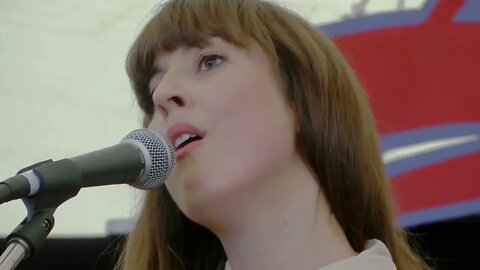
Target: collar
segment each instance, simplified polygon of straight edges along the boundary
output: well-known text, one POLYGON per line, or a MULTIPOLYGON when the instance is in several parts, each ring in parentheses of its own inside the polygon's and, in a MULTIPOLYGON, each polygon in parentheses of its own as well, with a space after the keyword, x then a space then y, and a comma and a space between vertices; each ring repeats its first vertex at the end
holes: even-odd
MULTIPOLYGON (((332 270, 351 269, 362 270, 373 269, 392 270, 396 270, 396 267, 388 250, 384 243, 376 239, 372 239, 367 241, 362 252, 357 255, 334 263, 323 267, 317 270, 332 270)), ((224 270, 233 270, 227 260, 224 270)))

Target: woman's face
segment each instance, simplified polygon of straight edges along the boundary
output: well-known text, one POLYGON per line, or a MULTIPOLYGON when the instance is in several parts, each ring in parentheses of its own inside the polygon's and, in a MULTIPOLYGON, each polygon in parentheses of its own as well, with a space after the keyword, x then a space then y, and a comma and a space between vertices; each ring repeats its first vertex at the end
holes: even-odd
POLYGON ((243 200, 274 188, 274 177, 284 169, 295 156, 294 131, 295 122, 294 117, 283 96, 281 86, 273 71, 267 55, 254 41, 248 50, 236 47, 220 38, 211 38, 210 45, 204 48, 191 48, 181 47, 157 57, 155 64, 157 73, 152 77, 150 83, 155 109, 149 128, 168 136, 176 148, 178 161, 173 177, 166 182, 167 188, 173 199, 184 213, 191 218, 206 208, 239 203, 243 200))

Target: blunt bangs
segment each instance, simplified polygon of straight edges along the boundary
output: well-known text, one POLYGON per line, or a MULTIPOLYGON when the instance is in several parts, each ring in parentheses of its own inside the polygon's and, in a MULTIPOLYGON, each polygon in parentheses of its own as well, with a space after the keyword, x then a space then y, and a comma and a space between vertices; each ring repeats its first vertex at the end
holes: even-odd
MULTIPOLYGON (((256 21, 260 19, 255 12, 258 3, 254 1, 236 1, 224 0, 220 1, 216 0, 177 0, 158 6, 154 16, 145 26, 134 43, 127 57, 126 69, 140 106, 149 118, 153 113, 153 104, 149 91, 149 82, 154 72, 153 66, 156 57, 166 52, 170 52, 179 47, 197 47, 202 48, 207 46, 211 37, 219 37, 239 47, 247 48, 251 38, 258 39, 259 35, 256 21)), ((265 46, 265 42, 258 42, 265 46)))

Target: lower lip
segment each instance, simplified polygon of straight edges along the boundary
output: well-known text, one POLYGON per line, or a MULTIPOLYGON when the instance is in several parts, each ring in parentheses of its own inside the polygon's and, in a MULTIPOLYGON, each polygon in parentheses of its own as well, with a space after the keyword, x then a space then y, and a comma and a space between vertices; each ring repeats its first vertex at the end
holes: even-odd
POLYGON ((197 148, 203 144, 203 139, 201 140, 194 141, 190 143, 176 151, 176 156, 177 160, 181 160, 185 158, 186 158, 187 155, 197 148))

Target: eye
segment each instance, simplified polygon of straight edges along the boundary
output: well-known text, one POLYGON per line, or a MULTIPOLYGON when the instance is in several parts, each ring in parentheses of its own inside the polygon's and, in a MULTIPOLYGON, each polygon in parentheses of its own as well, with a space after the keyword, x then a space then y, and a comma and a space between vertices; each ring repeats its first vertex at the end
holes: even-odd
POLYGON ((149 95, 152 97, 156 87, 157 87, 161 80, 162 80, 163 76, 163 72, 160 70, 159 70, 155 72, 148 83, 148 85, 149 95))
POLYGON ((202 55, 199 63, 199 67, 198 67, 200 71, 204 71, 209 70, 217 66, 223 62, 224 58, 223 56, 216 54, 204 54, 206 55, 202 55))

